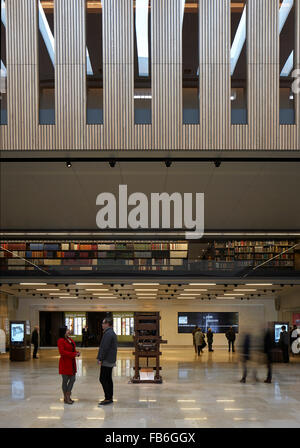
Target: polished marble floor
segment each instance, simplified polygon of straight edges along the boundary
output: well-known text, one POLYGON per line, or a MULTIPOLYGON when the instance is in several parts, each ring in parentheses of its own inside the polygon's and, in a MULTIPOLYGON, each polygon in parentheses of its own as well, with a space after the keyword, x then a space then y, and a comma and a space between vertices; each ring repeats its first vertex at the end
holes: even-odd
POLYGON ((112 428, 185 428, 201 427, 238 428, 244 427, 261 428, 300 427, 300 358, 293 357, 290 364, 274 364, 273 384, 265 384, 265 366, 258 363, 258 377, 260 381, 255 383, 250 372, 247 384, 240 384, 241 370, 238 353, 230 354, 224 350, 220 349, 211 354, 205 353, 199 357, 194 354, 193 349, 163 349, 162 364, 163 384, 130 384, 130 378, 133 374, 133 362, 132 349, 119 349, 117 365, 114 370, 115 404, 101 408, 97 407, 98 401, 103 398, 101 387, 98 380, 99 369, 96 363, 96 349, 81 349, 82 356, 78 361, 78 372, 72 395, 76 400, 72 406, 62 403, 61 380, 57 370, 59 357, 56 349, 44 349, 39 352, 40 359, 23 362, 10 362, 7 355, 0 355, 0 427, 19 428, 67 428, 74 427, 95 428, 99 427, 112 428))

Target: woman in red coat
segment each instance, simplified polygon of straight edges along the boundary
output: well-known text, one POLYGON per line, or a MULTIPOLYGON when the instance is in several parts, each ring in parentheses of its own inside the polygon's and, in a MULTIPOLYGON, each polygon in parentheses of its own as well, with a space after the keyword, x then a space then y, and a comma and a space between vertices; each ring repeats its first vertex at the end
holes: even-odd
POLYGON ((75 376, 77 371, 75 358, 80 356, 80 352, 76 351, 76 346, 74 341, 69 337, 70 331, 67 327, 59 328, 59 338, 57 343, 60 355, 61 355, 59 362, 59 372, 62 376, 62 388, 64 395, 64 403, 73 404, 74 401, 70 398, 72 389, 75 381, 75 376))

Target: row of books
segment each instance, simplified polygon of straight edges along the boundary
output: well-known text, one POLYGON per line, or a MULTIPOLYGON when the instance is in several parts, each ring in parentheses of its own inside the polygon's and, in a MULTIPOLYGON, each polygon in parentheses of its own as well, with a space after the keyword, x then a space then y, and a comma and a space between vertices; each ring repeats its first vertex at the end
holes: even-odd
POLYGON ((0 258, 4 258, 9 260, 14 259, 20 259, 19 257, 34 260, 43 258, 48 259, 86 259, 109 258, 115 259, 122 258, 120 259, 133 258, 187 258, 189 252, 185 251, 176 251, 132 252, 127 251, 101 252, 74 252, 72 251, 63 253, 61 252, 52 253, 39 251, 33 252, 27 252, 23 255, 14 256, 2 251, 0 258))
MULTIPOLYGON (((40 267, 47 266, 70 266, 74 265, 81 266, 94 265, 94 266, 107 264, 105 265, 140 265, 144 264, 163 265, 182 265, 184 260, 182 259, 157 259, 154 258, 150 259, 124 259, 126 260, 118 259, 87 259, 81 260, 77 259, 42 259, 36 261, 36 265, 40 267)), ((9 259, 7 265, 8 266, 24 266, 28 265, 27 261, 20 259, 9 259)), ((7 266, 2 264, 1 264, 1 266, 7 266)))
POLYGON ((160 250, 179 250, 188 251, 188 243, 128 243, 102 243, 98 244, 64 243, 2 243, 1 246, 5 249, 12 251, 70 251, 103 251, 126 250, 139 250, 143 251, 160 250))
POLYGON ((295 244, 293 241, 284 240, 282 241, 274 241, 276 240, 268 241, 252 241, 248 240, 244 241, 239 240, 235 241, 225 241, 227 242, 214 241, 214 247, 217 248, 225 248, 246 247, 250 247, 261 246, 265 247, 274 246, 285 246, 289 247, 295 244))

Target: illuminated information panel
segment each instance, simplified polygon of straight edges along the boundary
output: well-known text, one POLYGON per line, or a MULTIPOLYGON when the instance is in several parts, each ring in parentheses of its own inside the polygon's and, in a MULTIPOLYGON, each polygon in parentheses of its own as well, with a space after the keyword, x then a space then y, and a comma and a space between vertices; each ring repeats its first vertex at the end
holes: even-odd
POLYGON ((231 326, 238 334, 239 322, 239 312, 178 312, 178 333, 191 333, 197 325, 202 331, 207 332, 207 328, 211 328, 214 333, 225 333, 231 326))

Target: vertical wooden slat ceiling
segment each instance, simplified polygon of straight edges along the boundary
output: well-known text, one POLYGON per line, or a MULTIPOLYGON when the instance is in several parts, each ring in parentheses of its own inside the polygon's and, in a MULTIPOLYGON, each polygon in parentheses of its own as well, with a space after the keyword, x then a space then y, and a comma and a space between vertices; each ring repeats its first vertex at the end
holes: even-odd
MULTIPOLYGON (((152 101, 152 125, 134 125, 134 43, 133 0, 116 0, 88 1, 88 7, 96 13, 102 11, 103 29, 103 55, 104 125, 86 125, 86 75, 85 0, 68 0, 42 1, 44 8, 55 9, 55 92, 56 118, 55 125, 38 125, 38 25, 37 0, 6 0, 7 20, 6 34, 7 58, 7 88, 8 124, 0 126, 0 149, 49 150, 53 149, 134 150, 219 150, 234 149, 239 150, 300 149, 300 97, 296 94, 296 125, 279 126, 279 75, 278 0, 248 0, 248 52, 248 125, 231 126, 230 107, 230 0, 199 0, 199 55, 200 123, 196 125, 183 125, 182 118, 182 42, 180 18, 181 0, 151 0, 152 101)), ((296 22, 295 67, 300 69, 300 0, 295 0, 296 22)), ((241 12, 243 4, 237 1, 231 8, 241 12)), ((186 1, 189 11, 197 10, 193 4, 186 1)))

